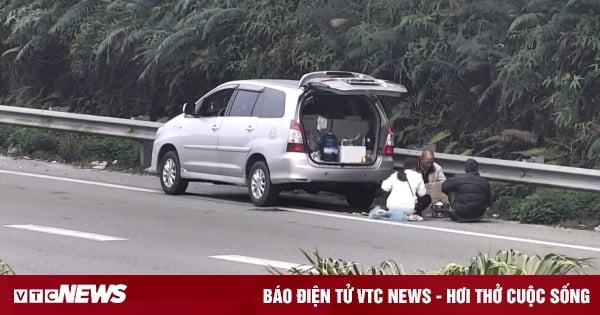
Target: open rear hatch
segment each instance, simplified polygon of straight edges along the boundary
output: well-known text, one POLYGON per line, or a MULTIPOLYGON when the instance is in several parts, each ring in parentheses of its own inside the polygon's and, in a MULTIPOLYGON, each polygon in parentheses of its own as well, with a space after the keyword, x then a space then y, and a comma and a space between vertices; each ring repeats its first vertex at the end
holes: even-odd
POLYGON ((307 150, 310 157, 314 162, 322 164, 367 166, 375 163, 379 154, 393 155, 393 134, 387 123, 385 113, 376 96, 386 96, 399 97, 406 93, 406 88, 398 84, 351 72, 337 72, 317 72, 304 75, 300 81, 300 85, 305 91, 301 100, 299 115, 307 150))
POLYGON ((307 90, 317 88, 324 91, 329 91, 336 94, 359 95, 385 96, 396 97, 401 97, 408 91, 403 85, 393 82, 379 79, 363 74, 351 72, 337 71, 330 71, 326 72, 316 72, 305 74, 301 79, 298 86, 307 90))

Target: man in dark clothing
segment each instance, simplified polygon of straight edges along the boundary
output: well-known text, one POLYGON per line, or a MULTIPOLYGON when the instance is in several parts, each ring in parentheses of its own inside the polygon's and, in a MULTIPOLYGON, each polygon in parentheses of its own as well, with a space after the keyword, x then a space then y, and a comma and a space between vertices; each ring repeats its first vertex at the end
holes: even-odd
POLYGON ((465 174, 460 174, 446 180, 442 186, 442 190, 449 198, 451 209, 448 214, 454 220, 461 222, 470 222, 479 221, 483 216, 488 207, 491 205, 491 190, 489 182, 485 178, 481 177, 478 171, 478 163, 473 159, 468 159, 465 164, 465 174))

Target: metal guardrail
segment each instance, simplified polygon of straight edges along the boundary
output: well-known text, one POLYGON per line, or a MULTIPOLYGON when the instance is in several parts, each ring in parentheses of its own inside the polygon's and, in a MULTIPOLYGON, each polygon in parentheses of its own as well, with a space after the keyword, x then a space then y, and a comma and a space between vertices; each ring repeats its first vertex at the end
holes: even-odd
POLYGON ((128 138, 132 139, 153 141, 155 136, 156 131, 163 123, 99 116, 35 109, 19 107, 0 105, 0 123, 43 128, 95 134, 128 138))
MULTIPOLYGON (((145 121, 52 111, 0 105, 0 123, 69 131, 120 137, 141 140, 142 144, 140 152, 142 164, 146 167, 149 163, 151 145, 157 129, 163 125, 162 123, 145 121)), ((590 191, 600 192, 600 170, 586 169, 535 163, 436 153, 436 160, 444 169, 445 173, 452 174, 464 173, 464 162, 470 158, 476 159, 480 166, 480 172, 483 177, 493 180, 590 191)), ((396 148, 394 152, 395 165, 399 167, 407 157, 416 157, 421 155, 421 150, 415 150, 396 148)))
MULTIPOLYGON (((475 159, 479 164, 479 168, 481 176, 494 180, 551 187, 555 187, 600 192, 600 170, 578 168, 526 162, 486 158, 482 157, 455 155, 439 153, 435 153, 435 159, 442 167, 445 173, 452 174, 459 174, 465 172, 464 167, 465 161, 470 158, 475 159)), ((405 158, 410 157, 416 157, 420 156, 422 151, 396 148, 394 151, 395 167, 401 166, 405 158)))
POLYGON ((141 141, 140 150, 140 164, 145 167, 150 166, 152 145, 157 129, 163 125, 162 123, 130 119, 117 118, 73 113, 0 105, 0 123, 50 129, 118 137, 133 139, 141 141))

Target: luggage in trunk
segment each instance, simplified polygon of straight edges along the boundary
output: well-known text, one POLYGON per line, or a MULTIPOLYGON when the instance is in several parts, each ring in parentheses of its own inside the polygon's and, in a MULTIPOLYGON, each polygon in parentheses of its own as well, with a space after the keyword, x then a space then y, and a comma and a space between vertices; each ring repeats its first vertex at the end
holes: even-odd
POLYGON ((377 156, 376 145, 380 120, 378 112, 375 106, 366 96, 354 95, 343 95, 326 92, 316 92, 307 97, 300 110, 300 118, 307 141, 309 154, 312 160, 318 163, 335 164, 360 164, 364 165, 373 163, 377 156))

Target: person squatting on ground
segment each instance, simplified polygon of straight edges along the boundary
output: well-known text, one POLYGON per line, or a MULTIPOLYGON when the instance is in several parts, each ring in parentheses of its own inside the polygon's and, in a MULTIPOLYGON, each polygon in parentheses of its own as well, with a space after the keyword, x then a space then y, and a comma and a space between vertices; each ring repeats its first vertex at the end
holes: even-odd
POLYGON ((484 178, 480 176, 478 169, 478 163, 473 159, 468 159, 465 163, 465 174, 459 174, 448 179, 442 184, 442 191, 449 196, 450 209, 447 213, 450 218, 459 222, 473 222, 481 220, 486 210, 491 204, 491 190, 489 182, 484 178))
POLYGON ((418 169, 421 173, 423 180, 425 184, 432 184, 438 182, 442 182, 447 179, 444 173, 442 168, 439 164, 435 162, 434 152, 430 150, 424 150, 421 155, 418 165, 419 166, 414 169, 418 169))
POLYGON ((431 198, 427 193, 421 174, 415 171, 417 164, 416 159, 410 158, 404 163, 404 167, 390 175, 387 179, 382 182, 381 189, 389 194, 383 194, 387 196, 384 207, 390 211, 401 211, 407 216, 409 220, 422 220, 422 211, 428 207, 431 202, 431 198), (414 217, 415 214, 420 217, 414 217))

